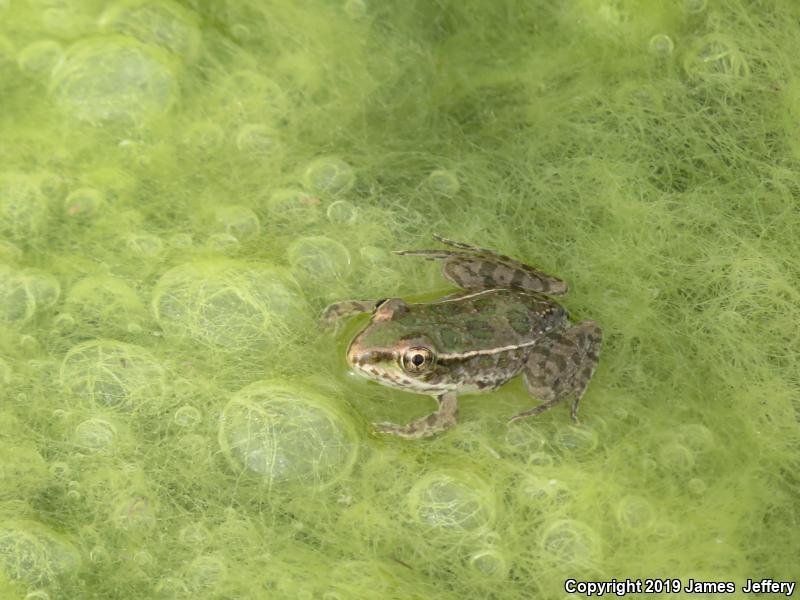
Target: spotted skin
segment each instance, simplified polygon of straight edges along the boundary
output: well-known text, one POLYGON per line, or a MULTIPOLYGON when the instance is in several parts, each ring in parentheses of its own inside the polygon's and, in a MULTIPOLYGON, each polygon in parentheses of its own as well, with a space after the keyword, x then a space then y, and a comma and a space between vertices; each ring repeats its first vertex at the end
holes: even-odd
POLYGON ((371 311, 371 322, 351 341, 346 358, 357 373, 384 385, 434 397, 438 404, 437 411, 405 425, 382 423, 375 425, 375 431, 404 438, 423 438, 445 431, 457 423, 457 394, 492 391, 521 373, 529 392, 543 403, 512 417, 512 421, 539 414, 568 398, 572 397, 571 416, 577 422, 578 406, 597 365, 602 336, 600 328, 591 320, 575 325, 570 321, 566 310, 548 296, 566 293, 565 282, 504 255, 437 236, 437 240, 454 249, 401 251, 397 254, 443 261, 443 275, 464 290, 432 302, 408 303, 400 299, 346 301, 329 306, 323 313, 322 321, 329 324, 344 316, 371 311))
POLYGON ((396 251, 395 254, 406 256, 416 256, 431 260, 443 260, 442 272, 445 277, 460 288, 468 290, 478 290, 496 288, 503 288, 542 293, 551 296, 562 295, 567 292, 567 283, 507 256, 482 248, 455 241, 436 235, 435 240, 458 250, 410 250, 396 251))

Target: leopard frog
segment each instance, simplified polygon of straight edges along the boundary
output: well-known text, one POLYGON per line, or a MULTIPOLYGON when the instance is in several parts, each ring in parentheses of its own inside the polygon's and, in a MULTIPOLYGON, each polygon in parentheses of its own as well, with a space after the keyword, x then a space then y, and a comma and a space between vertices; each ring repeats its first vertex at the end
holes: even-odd
POLYGON ((329 324, 342 317, 365 312, 371 313, 370 323, 354 337, 347 351, 347 361, 357 373, 384 385, 434 397, 438 404, 437 411, 408 424, 380 423, 374 425, 378 432, 409 438, 429 437, 457 424, 457 394, 492 391, 521 373, 529 393, 541 400, 540 404, 513 417, 512 421, 542 413, 568 397, 572 397, 571 418, 577 423, 578 405, 596 368, 603 333, 594 321, 571 322, 565 309, 550 297, 566 294, 567 286, 563 281, 513 259, 486 249, 435 236, 447 249, 399 251, 395 254, 442 261, 444 277, 463 290, 431 302, 408 303, 399 298, 338 302, 327 307, 322 316, 323 323, 329 324))

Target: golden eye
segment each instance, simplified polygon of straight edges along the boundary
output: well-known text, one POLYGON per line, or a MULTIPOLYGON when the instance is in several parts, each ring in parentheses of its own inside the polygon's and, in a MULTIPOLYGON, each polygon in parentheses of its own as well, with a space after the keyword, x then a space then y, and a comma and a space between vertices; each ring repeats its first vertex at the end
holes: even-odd
POLYGON ((435 361, 435 357, 433 353, 430 349, 423 347, 412 347, 405 351, 401 358, 401 367, 406 371, 410 373, 420 373, 428 371, 434 366, 435 361))

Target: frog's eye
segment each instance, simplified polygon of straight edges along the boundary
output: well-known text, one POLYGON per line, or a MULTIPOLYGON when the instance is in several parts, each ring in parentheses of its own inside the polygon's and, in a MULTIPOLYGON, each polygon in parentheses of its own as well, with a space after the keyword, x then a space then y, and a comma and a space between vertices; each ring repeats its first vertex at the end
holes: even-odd
POLYGON ((413 373, 422 373, 430 370, 434 365, 435 361, 435 357, 433 353, 430 349, 423 347, 413 347, 406 350, 401 357, 401 366, 406 372, 413 373))

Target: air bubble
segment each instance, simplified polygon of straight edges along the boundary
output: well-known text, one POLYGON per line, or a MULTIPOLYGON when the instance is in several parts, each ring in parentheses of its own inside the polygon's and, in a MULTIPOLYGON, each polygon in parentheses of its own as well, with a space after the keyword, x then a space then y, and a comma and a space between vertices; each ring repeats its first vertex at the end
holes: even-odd
POLYGON ((116 32, 136 38, 143 42, 156 44, 185 59, 190 60, 196 58, 201 42, 201 35, 196 16, 191 12, 175 2, 168 0, 162 0, 155 2, 134 2, 124 0, 115 4, 104 12, 100 20, 100 26, 111 32, 116 32))
POLYGON ((68 49, 63 59, 52 72, 50 89, 57 102, 64 110, 80 120, 98 125, 106 123, 135 125, 168 111, 176 101, 178 89, 174 74, 168 63, 156 50, 124 37, 106 37, 82 40, 68 49))
POLYGON ((409 494, 409 503, 411 515, 420 522, 440 529, 465 532, 477 530, 490 526, 494 521, 496 499, 492 490, 486 483, 475 475, 461 472, 439 471, 425 476, 415 484, 409 494))
MULTIPOLYGON (((157 520, 157 515, 156 508, 153 501, 147 496, 138 494, 134 494, 119 502, 114 511, 114 519, 115 523, 119 528, 129 530, 136 530, 151 529, 155 524, 157 520)), ((142 555, 141 560, 147 560, 147 555, 142 555)))
POLYGON ((0 384, 5 385, 9 385, 11 382, 12 371, 7 361, 0 357, 0 384))
POLYGON ((658 451, 659 463, 666 469, 677 472, 685 472, 689 471, 694 467, 695 461, 694 453, 690 449, 683 445, 678 443, 666 443, 661 446, 658 451))
POLYGON ((351 166, 341 159, 334 157, 327 157, 314 160, 307 168, 304 177, 304 182, 308 190, 314 193, 331 196, 341 195, 351 190, 355 182, 355 174, 351 166))
POLYGON ((13 264, 19 262, 23 255, 23 254, 20 248, 14 244, 8 241, 0 239, 0 263, 13 264))
POLYGON ((69 351, 62 362, 60 380, 62 387, 76 398, 93 406, 127 410, 138 410, 151 405, 158 406, 163 399, 165 391, 165 373, 156 358, 143 348, 130 344, 109 340, 98 340, 81 343, 69 351))
POLYGON ((186 576, 189 587, 192 591, 197 592, 214 589, 225 577, 227 573, 227 567, 224 560, 221 557, 213 555, 202 555, 193 559, 188 566, 186 576))
POLYGON ((274 153, 277 147, 277 141, 274 131, 268 126, 261 124, 246 124, 241 127, 236 136, 236 146, 241 151, 254 156, 260 156, 264 157, 274 153))
POLYGON ((648 501, 643 498, 636 496, 625 496, 617 504, 615 513, 620 526, 630 529, 642 530, 651 527, 654 521, 654 512, 652 507, 648 501))
POLYGON ((198 409, 189 405, 185 405, 176 410, 173 419, 176 425, 187 429, 196 427, 202 421, 202 415, 198 409))
POLYGON ((582 456, 590 453, 597 448, 598 440, 597 432, 586 427, 579 427, 567 426, 560 429, 554 434, 553 444, 563 452, 571 454, 573 456, 582 456))
POLYGON ((747 61, 735 43, 726 36, 719 34, 710 34, 701 38, 694 43, 684 59, 684 68, 689 75, 700 79, 713 80, 722 80, 745 79, 749 77, 750 71, 747 61))
POLYGON ((592 528, 581 522, 571 519, 562 519, 551 523, 543 529, 540 538, 541 548, 548 559, 562 568, 589 567, 593 564, 598 554, 599 543, 598 536, 592 528))
POLYGON ((193 239, 191 235, 183 233, 179 233, 173 235, 168 238, 167 243, 171 248, 182 249, 182 250, 190 248, 193 246, 193 239))
POLYGON ((470 557, 469 565, 483 575, 488 576, 494 579, 505 579, 509 572, 509 567, 507 558, 500 552, 494 549, 486 549, 477 552, 470 557))
POLYGON ((223 128, 215 123, 207 121, 202 121, 191 124, 187 129, 183 136, 182 143, 190 149, 194 149, 204 151, 213 151, 220 147, 224 139, 225 135, 223 128))
POLYGON ((229 205, 227 206, 217 207, 214 212, 216 222, 225 232, 234 236, 238 239, 246 239, 258 235, 260 231, 260 223, 256 214, 250 209, 244 206, 236 205, 229 205))
POLYGON ((270 125, 279 126, 282 122, 285 116, 289 105, 286 94, 279 84, 255 71, 245 70, 233 71, 217 88, 221 96, 219 109, 221 113, 227 116, 233 116, 237 122, 265 122, 270 125))
POLYGON ((319 220, 321 212, 321 201, 319 197, 302 190, 294 189, 279 189, 272 193, 267 202, 270 220, 275 224, 301 226, 313 224, 319 220))
POLYGON ((74 285, 69 291, 65 299, 66 316, 75 320, 86 330, 93 331, 97 334, 108 334, 129 331, 130 325, 144 322, 147 318, 147 310, 134 290, 123 280, 111 277, 99 276, 85 278, 74 285))
POLYGON ((68 216, 73 218, 91 216, 97 213, 105 202, 104 194, 98 190, 91 188, 80 188, 70 193, 65 200, 65 209, 68 216))
POLYGON ((42 40, 32 43, 21 50, 17 58, 17 62, 21 71, 34 78, 43 78, 47 76, 53 68, 62 58, 63 54, 63 50, 61 46, 58 42, 51 40, 42 40))
POLYGON ((73 441, 78 446, 96 452, 101 452, 106 450, 112 446, 117 435, 115 427, 106 420, 98 418, 92 418, 84 421, 77 425, 73 437, 73 441))
POLYGON ((460 190, 460 183, 456 174, 448 170, 435 170, 430 173, 425 181, 425 185, 427 189, 435 194, 447 197, 454 197, 460 190))
POLYGON ((30 270, 17 271, 7 266, 0 264, 0 321, 23 323, 31 319, 36 312, 52 307, 58 299, 60 294, 60 287, 56 279, 46 273, 30 270))
POLYGON ((305 388, 270 382, 259 382, 240 390, 226 406, 220 419, 219 442, 223 453, 236 471, 253 473, 271 484, 298 482, 320 486, 327 485, 347 475, 356 457, 355 434, 349 422, 341 416, 336 408, 336 403, 305 388))
POLYGON ((281 270, 267 266, 250 265, 231 261, 208 261, 181 265, 166 272, 157 284, 152 303, 155 316, 168 335, 187 338, 217 347, 239 351, 243 348, 254 348, 264 346, 275 346, 291 338, 306 315, 305 302, 298 292, 294 281, 281 270))
POLYGON ((38 233, 43 227, 46 215, 46 200, 35 177, 23 173, 11 172, 2 172, 0 176, 0 235, 4 235, 15 241, 27 241, 32 236, 38 233))
POLYGON ((344 3, 344 11, 350 18, 357 19, 364 17, 367 13, 368 8, 365 0, 346 0, 344 3))
POLYGON ((326 212, 329 221, 334 224, 352 224, 356 222, 358 217, 358 211, 354 205, 344 200, 339 200, 330 204, 326 212))
POLYGON ((674 49, 674 42, 668 35, 662 34, 657 34, 652 37, 649 42, 649 51, 655 55, 665 57, 671 55, 674 49))
POLYGON ((207 246, 215 252, 218 253, 229 256, 235 255, 240 249, 241 245, 238 239, 234 236, 228 233, 217 233, 209 235, 207 246))
POLYGON ((350 265, 350 255, 348 251, 341 243, 323 236, 311 236, 297 239, 288 249, 288 258, 294 273, 305 282, 313 283, 315 288, 319 288, 320 284, 338 282, 348 273, 350 265))
POLYGON ((79 567, 80 555, 74 546, 42 526, 31 522, 9 522, 0 525, 0 565, 11 579, 20 580, 32 586, 48 586, 65 573, 75 572, 79 567))
POLYGON ((707 484, 702 479, 698 478, 691 478, 687 483, 687 488, 690 494, 697 496, 701 496, 706 492, 707 488, 707 484))
POLYGON ((126 240, 126 245, 129 251, 136 255, 143 257, 153 257, 159 254, 163 249, 164 244, 160 237, 153 234, 145 233, 135 233, 128 236, 126 240))
POLYGON ((683 4, 685 12, 694 14, 702 12, 706 9, 707 5, 707 0, 684 0, 683 4))

